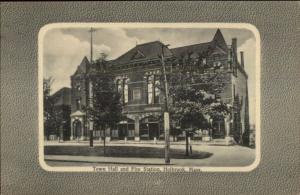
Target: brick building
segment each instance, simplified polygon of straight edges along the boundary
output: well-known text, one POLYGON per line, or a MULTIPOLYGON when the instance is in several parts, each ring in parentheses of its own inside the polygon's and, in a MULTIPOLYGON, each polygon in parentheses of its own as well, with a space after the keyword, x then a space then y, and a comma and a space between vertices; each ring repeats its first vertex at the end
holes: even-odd
MULTIPOLYGON (((216 97, 218 97, 224 102, 232 105, 231 114, 225 118, 210 120, 211 125, 213 126, 211 134, 213 138, 231 139, 234 137, 238 142, 242 140, 242 135, 248 132, 249 128, 249 114, 248 103, 247 74, 244 69, 244 61, 242 52, 239 63, 237 51, 237 39, 233 37, 231 45, 227 45, 220 30, 217 30, 213 38, 210 42, 202 43, 175 48, 170 49, 159 41, 150 42, 137 45, 116 59, 108 61, 106 67, 102 67, 100 61, 90 62, 85 56, 75 72, 71 77, 71 139, 88 139, 89 134, 86 114, 81 107, 87 106, 92 95, 92 85, 89 76, 90 72, 98 68, 105 68, 113 74, 118 90, 122 95, 123 110, 122 112, 126 119, 118 123, 115 129, 111 129, 107 135, 114 139, 122 139, 125 137, 138 141, 141 139, 150 139, 163 137, 163 126, 160 117, 163 111, 164 100, 163 93, 155 86, 161 81, 157 78, 161 73, 162 66, 160 57, 163 53, 167 72, 172 72, 181 67, 190 68, 189 71, 195 71, 204 77, 211 74, 222 75, 217 82, 224 82, 225 88, 219 91, 216 89, 216 97), (199 63, 196 64, 186 63, 189 59, 193 59, 199 63)), ((102 130, 94 129, 94 136, 98 137, 103 135, 102 130)))
POLYGON ((51 98, 53 102, 53 111, 55 123, 55 127, 52 128, 54 129, 46 129, 47 131, 46 135, 47 134, 51 140, 59 138, 64 140, 68 140, 70 137, 70 132, 71 134, 70 128, 70 124, 71 104, 71 89, 66 87, 64 87, 59 90, 52 95, 51 98))

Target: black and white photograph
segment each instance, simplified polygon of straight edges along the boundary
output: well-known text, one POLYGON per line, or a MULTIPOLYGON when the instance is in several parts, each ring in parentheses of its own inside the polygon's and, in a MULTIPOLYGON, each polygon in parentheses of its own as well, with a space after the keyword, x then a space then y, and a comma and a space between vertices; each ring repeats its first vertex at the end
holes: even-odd
POLYGON ((51 171, 155 172, 250 171, 259 165, 260 155, 260 40, 259 33, 255 27, 249 24, 199 23, 57 23, 44 26, 39 32, 39 107, 39 155, 40 165, 45 169, 51 171))
POLYGON ((10 2, 0 2, 0 119, 1 195, 66 195, 154 195, 295 195, 300 194, 300 150, 299 107, 300 103, 299 72, 300 35, 299 31, 300 3, 295 1, 87 1, 10 2))

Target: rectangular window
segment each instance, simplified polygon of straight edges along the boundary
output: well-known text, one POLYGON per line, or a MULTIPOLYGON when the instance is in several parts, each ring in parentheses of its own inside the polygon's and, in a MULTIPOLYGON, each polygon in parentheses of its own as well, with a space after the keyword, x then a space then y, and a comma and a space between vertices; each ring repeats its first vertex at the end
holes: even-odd
POLYGON ((141 92, 140 88, 135 88, 132 90, 133 94, 133 100, 140 100, 141 98, 141 92))

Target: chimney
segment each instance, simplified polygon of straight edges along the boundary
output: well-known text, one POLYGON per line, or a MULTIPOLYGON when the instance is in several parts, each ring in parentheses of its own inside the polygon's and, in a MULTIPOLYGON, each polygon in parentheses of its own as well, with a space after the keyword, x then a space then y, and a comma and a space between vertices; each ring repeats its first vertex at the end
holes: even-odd
POLYGON ((241 60, 241 65, 244 69, 244 52, 242 51, 240 52, 241 60))
POLYGON ((237 40, 238 39, 234 38, 232 40, 232 46, 233 56, 234 60, 237 60, 237 40))

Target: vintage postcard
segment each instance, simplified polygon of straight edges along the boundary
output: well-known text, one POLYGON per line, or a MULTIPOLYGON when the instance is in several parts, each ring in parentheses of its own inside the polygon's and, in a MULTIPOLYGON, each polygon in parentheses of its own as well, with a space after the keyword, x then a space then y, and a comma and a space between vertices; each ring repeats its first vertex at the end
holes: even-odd
POLYGON ((103 172, 243 172, 254 170, 258 165, 260 160, 260 36, 258 31, 252 24, 235 23, 55 23, 44 26, 39 32, 39 158, 40 164, 46 171, 76 172, 80 171, 103 172))

